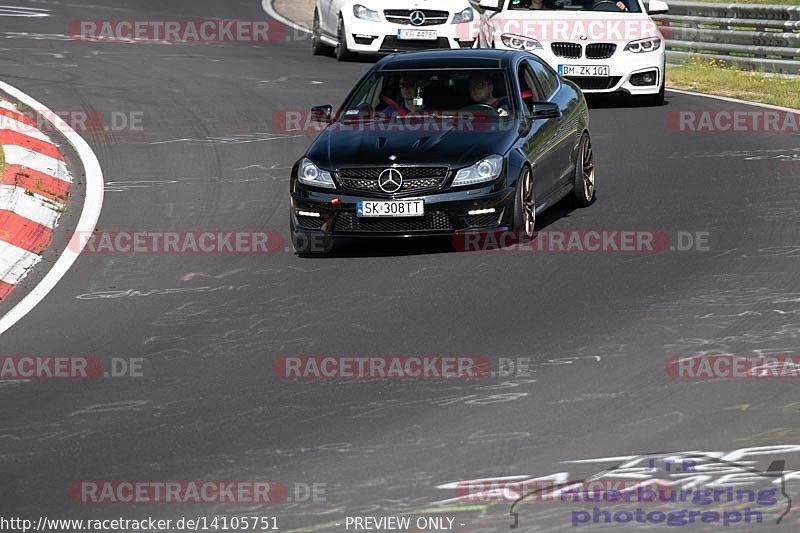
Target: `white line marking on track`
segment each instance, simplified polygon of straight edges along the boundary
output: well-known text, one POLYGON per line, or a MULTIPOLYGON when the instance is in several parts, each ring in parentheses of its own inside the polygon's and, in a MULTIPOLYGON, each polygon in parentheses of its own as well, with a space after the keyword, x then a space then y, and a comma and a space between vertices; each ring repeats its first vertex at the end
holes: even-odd
POLYGON ((0 5, 0 16, 11 17, 24 17, 28 18, 41 17, 50 17, 49 9, 27 7, 23 6, 18 6, 0 5))
POLYGON ((709 94, 695 92, 668 88, 666 90, 668 91, 686 95, 709 98, 729 102, 766 108, 781 111, 795 113, 800 113, 800 110, 756 102, 749 101, 733 98, 709 94))
MULTIPOLYGON (((0 89, 42 115, 52 118, 51 122, 73 147, 81 160, 86 176, 86 198, 75 231, 81 233, 94 231, 102 209, 104 190, 103 176, 100 164, 95 154, 87 142, 63 120, 41 103, 18 89, 0 80, 0 89)), ((0 336, 24 317, 42 301, 64 276, 80 255, 84 248, 76 249, 67 246, 41 281, 8 312, 0 320, 0 336)))

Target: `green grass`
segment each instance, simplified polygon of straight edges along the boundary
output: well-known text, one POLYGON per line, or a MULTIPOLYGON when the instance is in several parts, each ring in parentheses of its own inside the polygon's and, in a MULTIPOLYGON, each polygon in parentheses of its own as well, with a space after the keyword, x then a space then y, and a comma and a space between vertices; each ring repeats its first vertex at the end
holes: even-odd
POLYGON ((689 90, 788 107, 800 110, 800 78, 769 77, 756 72, 740 70, 722 61, 711 58, 706 59, 695 56, 681 66, 667 66, 667 86, 671 88, 689 90))
POLYGON ((4 151, 2 145, 0 145, 0 177, 1 177, 5 174, 6 164, 4 151))
POLYGON ((796 5, 798 0, 744 0, 733 2, 734 1, 711 0, 695 0, 697 1, 706 3, 727 4, 735 3, 744 4, 751 4, 774 5, 796 5))

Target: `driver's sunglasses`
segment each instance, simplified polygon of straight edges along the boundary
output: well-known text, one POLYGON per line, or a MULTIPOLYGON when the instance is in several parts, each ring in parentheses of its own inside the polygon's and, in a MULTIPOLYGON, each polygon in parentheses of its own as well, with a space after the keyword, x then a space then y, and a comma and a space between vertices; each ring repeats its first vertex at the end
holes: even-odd
POLYGON ((399 85, 400 88, 414 88, 416 87, 416 83, 410 82, 400 82, 399 85))

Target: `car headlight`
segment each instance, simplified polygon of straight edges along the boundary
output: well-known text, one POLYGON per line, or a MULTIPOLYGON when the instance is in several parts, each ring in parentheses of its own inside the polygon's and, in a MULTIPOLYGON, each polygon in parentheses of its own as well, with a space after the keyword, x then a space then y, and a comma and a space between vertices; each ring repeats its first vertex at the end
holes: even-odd
POLYGON ((625 47, 623 51, 629 51, 633 53, 639 53, 650 52, 658 50, 661 46, 662 39, 658 37, 649 37, 651 38, 642 39, 629 42, 625 47))
POLYGON ((314 186, 328 188, 335 188, 334 182, 330 173, 320 168, 308 158, 302 158, 298 171, 298 178, 301 183, 314 186))
POLYGON ((529 51, 540 49, 544 49, 538 40, 531 38, 513 34, 501 34, 501 40, 504 45, 514 49, 529 51))
POLYGON ((474 13, 472 7, 468 7, 460 12, 455 14, 452 22, 453 24, 469 22, 474 19, 474 13))
POLYGON ((469 167, 463 168, 458 171, 454 180, 452 186, 462 186, 491 181, 495 179, 500 175, 503 165, 503 157, 499 155, 492 155, 481 160, 469 167))
POLYGON ((355 17, 361 19, 371 21, 380 22, 380 18, 378 12, 370 9, 365 6, 356 3, 353 7, 353 12, 355 17))

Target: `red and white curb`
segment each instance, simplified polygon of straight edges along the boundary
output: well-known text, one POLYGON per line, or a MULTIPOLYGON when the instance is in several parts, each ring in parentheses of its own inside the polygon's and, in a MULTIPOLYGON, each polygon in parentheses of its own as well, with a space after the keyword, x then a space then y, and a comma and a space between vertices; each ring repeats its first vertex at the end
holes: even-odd
POLYGON ((60 149, 38 128, 34 119, 18 110, 12 102, 0 98, 0 143, 4 151, 6 165, 0 184, 0 301, 6 297, 41 259, 41 253, 49 244, 61 212, 65 209, 70 185, 73 181, 60 149))
MULTIPOLYGON (((0 300, 9 294, 41 258, 42 251, 51 241, 52 233, 65 206, 72 179, 61 151, 49 137, 38 128, 35 121, 19 111, 11 101, 0 97, 0 139, 6 158, 6 169, 0 181, 0 300)), ((0 90, 46 120, 76 152, 85 173, 85 198, 75 229, 75 233, 94 232, 102 207, 104 192, 103 176, 99 161, 88 143, 63 120, 45 106, 24 92, 0 80, 0 90)), ((42 301, 66 274, 82 252, 85 243, 77 247, 66 247, 40 281, 13 307, 0 318, 0 334, 5 332, 24 317, 42 301)))

